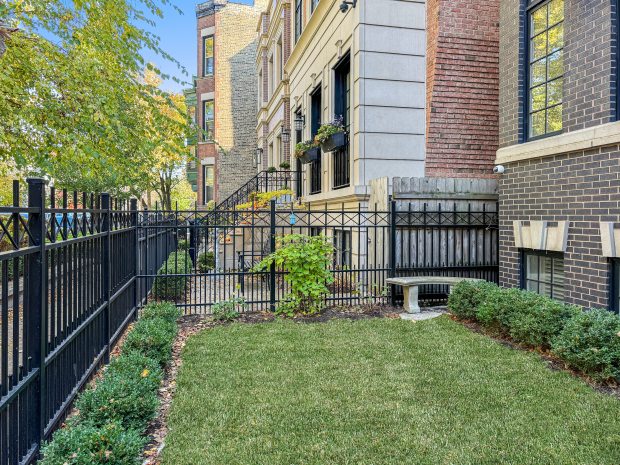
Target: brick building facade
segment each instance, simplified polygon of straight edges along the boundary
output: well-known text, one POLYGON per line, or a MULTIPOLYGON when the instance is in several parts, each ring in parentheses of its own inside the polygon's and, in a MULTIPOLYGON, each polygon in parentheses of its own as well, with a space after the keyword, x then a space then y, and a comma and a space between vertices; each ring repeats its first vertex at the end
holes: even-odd
POLYGON ((432 177, 464 177, 493 178, 492 168, 498 146, 499 104, 498 100, 499 82, 499 1, 449 0, 427 0, 427 7, 427 142, 425 175, 432 177))
POLYGON ((198 206, 205 206, 210 200, 220 202, 246 182, 257 171, 254 159, 256 145, 255 122, 257 92, 255 67, 256 35, 256 24, 261 11, 265 8, 267 0, 256 0, 253 5, 234 3, 223 0, 210 0, 196 6, 198 55, 197 60, 197 78, 195 82, 197 105, 197 125, 200 129, 197 148, 198 162, 198 206))
POLYGON ((505 167, 500 183, 500 279, 503 286, 528 288, 585 307, 600 307, 618 311, 620 235, 620 124, 617 120, 617 0, 576 0, 526 1, 501 0, 500 67, 500 143, 496 163, 505 167))

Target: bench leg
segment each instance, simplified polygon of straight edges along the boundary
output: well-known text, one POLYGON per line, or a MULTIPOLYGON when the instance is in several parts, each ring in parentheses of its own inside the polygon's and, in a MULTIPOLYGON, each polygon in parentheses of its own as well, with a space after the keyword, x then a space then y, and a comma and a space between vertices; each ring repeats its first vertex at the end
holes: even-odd
POLYGON ((419 291, 419 286, 411 286, 409 287, 404 287, 404 308, 406 312, 411 313, 420 313, 421 311, 418 301, 419 291))

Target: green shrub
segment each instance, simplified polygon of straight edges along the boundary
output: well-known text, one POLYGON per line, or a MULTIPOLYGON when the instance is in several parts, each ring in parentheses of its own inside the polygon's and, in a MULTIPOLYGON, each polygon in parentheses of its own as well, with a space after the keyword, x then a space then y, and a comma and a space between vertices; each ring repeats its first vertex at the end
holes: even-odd
POLYGON ((480 282, 462 281, 453 288, 448 300, 448 307, 451 313, 457 317, 463 319, 474 319, 478 308, 491 292, 498 290, 498 286, 492 283, 486 282, 480 282))
POLYGON ((105 378, 117 378, 131 380, 137 382, 143 383, 153 391, 157 390, 163 377, 163 373, 158 363, 154 360, 136 351, 129 351, 117 357, 113 358, 105 374, 105 378))
POLYGON ((226 301, 216 303, 212 307, 212 313, 214 321, 232 321, 238 318, 240 315, 239 309, 242 310, 248 306, 244 298, 234 298, 233 299, 226 301))
POLYGON ((213 270, 216 264, 215 255, 213 252, 206 252, 199 255, 198 260, 198 268, 201 273, 206 273, 213 270))
POLYGON ((170 358, 172 345, 176 335, 177 327, 176 323, 159 318, 142 319, 137 322, 134 328, 128 335, 123 347, 123 353, 127 353, 132 351, 136 351, 144 355, 157 361, 160 366, 164 366, 170 358))
POLYGON ((99 428, 86 424, 82 424, 74 427, 61 429, 54 434, 53 440, 42 448, 42 459, 38 463, 42 465, 137 465, 141 463, 140 456, 146 441, 139 433, 133 430, 126 430, 118 424, 109 424, 99 428))
POLYGON ((156 391, 158 384, 154 384, 147 374, 144 380, 137 379, 133 377, 124 378, 120 376, 107 376, 97 384, 95 388, 84 391, 75 404, 80 413, 79 418, 79 423, 86 423, 96 427, 100 427, 112 423, 117 423, 124 428, 144 432, 150 420, 154 417, 158 404, 158 400, 156 391))
POLYGON ((158 318, 173 322, 180 318, 181 314, 180 310, 177 308, 175 304, 168 302, 153 302, 144 307, 142 311, 141 318, 142 320, 158 318))
POLYGON ((177 245, 177 249, 180 250, 184 251, 188 251, 190 247, 189 241, 185 239, 179 239, 177 245))
POLYGON ((567 322, 562 332, 553 340, 552 347, 553 352, 573 367, 599 380, 607 380, 611 379, 620 380, 620 317, 604 310, 593 310, 579 313, 567 322))
POLYGON ((476 311, 475 317, 483 326, 501 328, 502 326, 503 316, 506 310, 504 306, 508 301, 511 295, 506 296, 506 294, 514 290, 506 290, 498 287, 487 292, 484 298, 480 303, 476 311))
POLYGON ((193 265, 190 256, 187 252, 173 252, 159 270, 153 286, 153 293, 156 298, 163 299, 177 300, 184 296, 189 278, 186 276, 168 276, 171 275, 182 275, 191 273, 193 265))
POLYGON ((569 319, 581 313, 580 307, 567 305, 561 302, 545 297, 530 293, 522 292, 523 304, 515 307, 513 312, 509 313, 508 324, 508 330, 511 337, 517 341, 533 347, 547 349, 551 347, 552 339, 560 334, 569 319))
POLYGON ((329 292, 328 286, 334 282, 333 274, 329 269, 333 259, 334 249, 330 241, 324 236, 311 237, 297 234, 293 234, 282 237, 279 241, 276 252, 267 257, 254 267, 254 272, 267 272, 274 264, 277 270, 285 272, 284 279, 290 286, 290 292, 282 299, 277 311, 280 314, 290 316, 298 313, 303 314, 315 314, 321 311, 324 303, 324 298, 329 292))

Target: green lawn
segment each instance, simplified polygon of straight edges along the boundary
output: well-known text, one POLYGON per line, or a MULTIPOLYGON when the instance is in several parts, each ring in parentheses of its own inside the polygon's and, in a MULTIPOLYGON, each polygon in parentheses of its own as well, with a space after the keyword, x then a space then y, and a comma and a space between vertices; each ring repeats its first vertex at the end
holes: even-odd
POLYGON ((167 465, 234 464, 278 465, 375 464, 554 464, 620 464, 620 400, 599 393, 566 373, 550 371, 538 356, 505 347, 444 318, 417 324, 396 320, 334 321, 317 325, 286 322, 252 325, 237 324, 206 331, 188 341, 178 379, 178 390, 171 410, 163 464, 167 465))

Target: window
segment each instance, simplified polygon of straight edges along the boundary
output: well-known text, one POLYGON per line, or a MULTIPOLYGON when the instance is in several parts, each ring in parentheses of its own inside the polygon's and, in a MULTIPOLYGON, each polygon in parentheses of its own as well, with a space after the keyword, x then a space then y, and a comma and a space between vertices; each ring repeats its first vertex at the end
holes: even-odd
POLYGON ((321 227, 310 227, 309 233, 310 237, 317 237, 322 235, 323 233, 323 228, 321 227))
POLYGON ((203 38, 203 76, 208 76, 213 75, 214 71, 214 36, 208 36, 203 38))
MULTIPOLYGON (((311 96, 311 136, 312 140, 316 136, 321 125, 322 107, 322 96, 321 85, 319 85, 311 96)), ((319 159, 310 163, 310 194, 316 194, 322 192, 322 167, 321 152, 319 152, 319 159)))
POLYGON ((272 96, 274 91, 274 81, 275 77, 274 72, 274 59, 272 54, 269 58, 268 67, 268 98, 269 100, 272 96))
POLYGON ((528 99, 527 103, 528 115, 528 138, 531 139, 558 132, 562 130, 564 64, 563 59, 564 35, 563 23, 564 17, 564 0, 550 0, 539 6, 531 9, 528 13, 529 32, 528 41, 528 99))
POLYGON ((203 102, 203 141, 209 141, 213 140, 214 134, 214 100, 207 100, 203 102))
POLYGON ((351 266, 351 231, 339 230, 334 230, 334 236, 335 266, 342 267, 346 267, 351 266))
POLYGON ((311 9, 311 13, 314 12, 314 11, 318 5, 319 1, 320 0, 311 0, 310 5, 311 9))
MULTIPOLYGON (((300 198, 303 196, 303 169, 300 160, 295 157, 296 163, 295 167, 297 174, 297 190, 296 188, 297 197, 300 198)), ((295 143, 303 142, 303 131, 295 128, 295 143)), ((295 119, 302 119, 302 111, 299 107, 295 112, 295 119)))
POLYGON ((543 251, 523 251, 522 256, 522 265, 523 269, 522 288, 533 292, 559 300, 563 300, 564 297, 565 287, 563 255, 556 253, 547 253, 543 251))
MULTIPOLYGON (((335 85, 334 116, 342 118, 344 126, 348 133, 350 126, 351 104, 350 65, 350 59, 348 55, 339 62, 335 69, 335 85)), ((348 142, 344 147, 333 152, 333 164, 334 168, 333 175, 333 185, 334 189, 344 188, 350 186, 350 162, 348 142)))
POLYGON ((620 313, 620 259, 614 259, 611 263, 612 270, 611 271, 611 281, 610 304, 610 310, 616 313, 620 313))
POLYGON ((207 205, 210 201, 214 200, 214 165, 203 165, 203 205, 207 205))
POLYGON ((302 17, 303 9, 303 0, 295 0, 295 42, 297 42, 302 33, 303 23, 303 15, 302 17))
POLYGON ((263 74, 261 69, 258 74, 258 87, 257 91, 258 97, 258 109, 262 108, 263 102, 263 91, 262 93, 263 87, 263 74))
POLYGON ((282 38, 280 37, 277 44, 277 82, 278 84, 282 81, 283 77, 284 58, 283 55, 283 45, 282 38))

